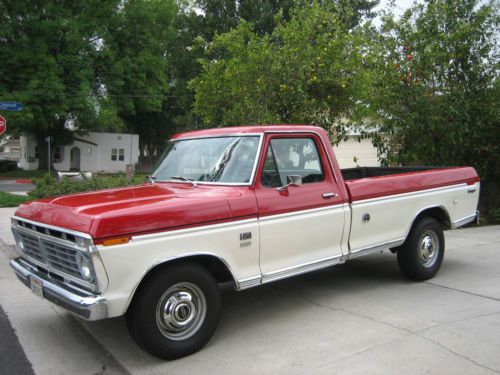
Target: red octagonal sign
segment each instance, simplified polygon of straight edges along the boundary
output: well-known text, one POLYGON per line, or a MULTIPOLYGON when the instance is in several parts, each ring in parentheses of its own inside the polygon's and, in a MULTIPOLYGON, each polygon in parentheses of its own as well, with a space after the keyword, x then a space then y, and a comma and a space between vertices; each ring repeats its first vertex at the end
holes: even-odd
POLYGON ((2 135, 6 130, 6 123, 7 125, 6 119, 2 116, 0 114, 0 135, 2 135))

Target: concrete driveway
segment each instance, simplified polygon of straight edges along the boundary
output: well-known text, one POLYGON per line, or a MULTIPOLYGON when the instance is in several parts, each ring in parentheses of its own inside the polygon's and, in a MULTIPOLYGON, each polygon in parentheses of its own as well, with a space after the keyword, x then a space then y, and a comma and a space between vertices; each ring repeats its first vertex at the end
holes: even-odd
MULTIPOLYGON (((442 269, 434 279, 421 283, 406 281, 399 272, 395 256, 387 251, 351 261, 343 265, 241 292, 235 292, 226 286, 223 293, 224 301, 223 314, 216 334, 203 350, 183 359, 167 362, 152 357, 137 347, 128 335, 123 318, 82 324, 92 336, 85 342, 94 342, 116 362, 118 370, 135 374, 400 374, 500 374, 500 225, 451 231, 446 233, 447 251, 442 269)), ((75 326, 75 335, 82 335, 79 324, 68 314, 56 309, 52 317, 44 317, 40 324, 65 327, 64 334, 72 336, 68 320, 75 326)), ((60 345, 44 348, 45 356, 56 362, 68 355, 60 345)), ((36 352, 27 355, 37 374, 55 374, 35 364, 36 352)), ((19 336, 21 345, 33 348, 34 337, 24 334, 19 336)), ((34 298, 27 288, 22 287, 16 298, 20 304, 24 298, 34 298)), ((0 303, 12 311, 13 301, 1 293, 0 303)), ((47 302, 33 299, 33 309, 48 306, 47 302)), ((74 374, 94 373, 75 366, 74 374)), ((15 329, 27 332, 15 325, 16 317, 10 316, 15 329)))
POLYGON ((343 265, 242 292, 225 291, 223 315, 215 336, 203 350, 187 358, 171 362, 164 362, 152 357, 138 349, 128 336, 123 319, 84 324, 89 330, 133 374, 193 374, 197 373, 226 374, 305 374, 368 374, 492 374, 500 372, 500 226, 453 231, 447 233, 448 250, 443 267, 437 277, 428 282, 418 283, 408 281, 401 276, 394 255, 388 252, 354 260, 343 265))

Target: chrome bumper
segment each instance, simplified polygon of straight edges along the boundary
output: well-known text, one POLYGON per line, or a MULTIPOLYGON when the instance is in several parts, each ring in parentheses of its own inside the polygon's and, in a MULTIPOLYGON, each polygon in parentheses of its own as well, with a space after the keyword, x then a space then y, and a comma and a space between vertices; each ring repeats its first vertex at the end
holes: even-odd
POLYGON ((21 258, 17 258, 10 261, 10 265, 14 270, 19 280, 25 284, 28 288, 31 288, 31 277, 35 277, 42 280, 43 284, 43 298, 61 307, 86 320, 92 321, 107 318, 107 303, 106 298, 90 294, 80 293, 66 289, 48 280, 46 276, 38 272, 20 259, 21 258))

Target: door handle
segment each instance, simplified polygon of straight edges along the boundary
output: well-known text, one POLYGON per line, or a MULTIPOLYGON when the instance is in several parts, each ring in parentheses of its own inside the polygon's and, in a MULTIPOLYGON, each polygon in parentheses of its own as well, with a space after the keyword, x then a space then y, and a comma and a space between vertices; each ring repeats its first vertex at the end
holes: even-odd
POLYGON ((337 197, 339 195, 336 193, 325 193, 321 196, 325 199, 328 199, 337 197))

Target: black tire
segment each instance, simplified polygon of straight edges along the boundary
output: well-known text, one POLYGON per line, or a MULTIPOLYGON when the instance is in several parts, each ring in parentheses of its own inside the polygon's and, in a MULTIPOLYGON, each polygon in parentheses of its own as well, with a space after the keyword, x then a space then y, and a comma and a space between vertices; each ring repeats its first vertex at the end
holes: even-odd
POLYGON ((405 242, 397 251, 397 258, 399 266, 403 274, 407 277, 414 280, 426 280, 432 278, 439 270, 443 260, 445 249, 445 242, 442 227, 433 217, 424 217, 416 223, 410 232, 405 242))
POLYGON ((196 264, 182 263, 163 268, 158 271, 145 281, 138 290, 128 310, 126 317, 127 325, 130 333, 135 342, 150 354, 163 359, 174 359, 191 354, 199 350, 209 341, 215 330, 219 320, 221 305, 221 297, 218 285, 212 275, 204 268, 196 264))

